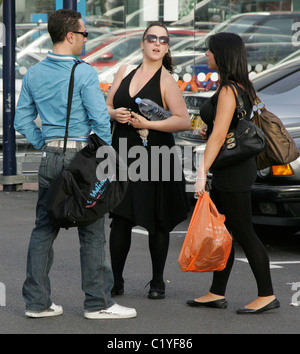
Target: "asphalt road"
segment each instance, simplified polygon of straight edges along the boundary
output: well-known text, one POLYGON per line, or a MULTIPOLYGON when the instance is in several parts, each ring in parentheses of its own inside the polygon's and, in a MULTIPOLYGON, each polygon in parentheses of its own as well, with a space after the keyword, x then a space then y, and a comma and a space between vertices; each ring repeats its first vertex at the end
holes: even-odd
MULTIPOLYGON (((63 306, 65 314, 55 318, 31 319, 24 317, 24 303, 21 292, 25 274, 27 246, 34 221, 37 192, 2 192, 0 194, 0 216, 1 220, 0 237, 0 334, 105 334, 104 346, 113 345, 117 346, 118 342, 110 343, 109 333, 118 338, 122 334, 128 335, 149 334, 154 338, 170 334, 178 338, 185 338, 197 334, 300 334, 300 307, 289 305, 294 300, 300 302, 300 236, 291 236, 284 233, 279 237, 265 237, 263 241, 268 249, 272 268, 272 276, 276 294, 281 303, 280 309, 253 316, 237 315, 234 311, 252 301, 256 296, 256 287, 253 276, 241 250, 237 248, 236 259, 226 294, 229 306, 226 310, 199 308, 190 308, 185 305, 186 299, 192 299, 206 293, 209 287, 212 275, 208 273, 183 273, 179 268, 177 260, 188 225, 188 220, 178 226, 171 236, 170 249, 165 273, 166 287, 166 298, 162 300, 149 300, 147 296, 148 288, 144 288, 151 276, 151 268, 147 237, 143 229, 134 230, 131 249, 125 269, 125 295, 114 298, 119 304, 136 308, 138 315, 135 319, 94 321, 83 319, 83 294, 81 287, 78 238, 75 230, 61 231, 55 244, 55 260, 50 274, 52 281, 52 297, 54 302, 63 306), (293 291, 291 283, 296 283, 293 291)), ((144 347, 169 346, 167 342, 140 343, 144 347)), ((145 342, 148 337, 136 336, 145 342)), ((180 344, 187 346, 187 341, 180 344)), ((107 232, 109 223, 107 219, 107 232)))

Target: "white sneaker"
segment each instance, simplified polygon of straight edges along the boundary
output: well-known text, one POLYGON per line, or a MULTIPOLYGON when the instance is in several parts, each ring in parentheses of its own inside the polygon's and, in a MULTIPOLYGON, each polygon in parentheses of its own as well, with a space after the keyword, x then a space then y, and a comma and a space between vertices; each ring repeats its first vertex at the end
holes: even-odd
POLYGON ((29 317, 37 318, 46 317, 57 316, 63 314, 63 308, 60 306, 53 303, 52 304, 50 307, 50 308, 40 312, 28 310, 29 311, 25 311, 25 315, 29 317))
POLYGON ((132 318, 137 316, 136 310, 133 308, 129 308, 122 306, 119 305, 115 303, 115 304, 108 308, 107 309, 93 312, 88 312, 87 310, 84 314, 84 317, 88 319, 115 319, 132 318))

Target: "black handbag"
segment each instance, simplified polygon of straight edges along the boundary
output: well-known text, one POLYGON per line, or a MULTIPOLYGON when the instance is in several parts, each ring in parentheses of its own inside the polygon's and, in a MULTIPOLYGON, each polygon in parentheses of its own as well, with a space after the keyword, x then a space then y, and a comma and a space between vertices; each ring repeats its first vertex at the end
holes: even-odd
MULTIPOLYGON (((116 151, 95 134, 91 134, 88 138, 88 145, 78 152, 68 167, 63 169, 61 173, 51 182, 48 192, 48 203, 47 210, 49 219, 52 226, 56 228, 66 228, 84 226, 91 224, 118 205, 122 200, 126 191, 128 183, 128 175, 127 166, 120 159, 116 151), (99 148, 104 150, 99 154, 99 148)), ((74 73, 76 66, 81 62, 76 62, 73 67, 70 80, 68 102, 67 118, 64 142, 64 148, 63 152, 65 154, 68 135, 68 129, 73 91, 74 79, 74 73)))
POLYGON ((227 134, 225 142, 221 148, 219 153, 212 165, 213 170, 233 165, 249 158, 257 155, 264 151, 267 147, 267 142, 262 130, 254 124, 251 120, 247 119, 242 99, 239 94, 237 96, 233 87, 235 86, 238 94, 238 85, 229 83, 228 85, 232 88, 236 98, 237 105, 236 109, 238 120, 237 126, 234 128, 230 128, 227 134))

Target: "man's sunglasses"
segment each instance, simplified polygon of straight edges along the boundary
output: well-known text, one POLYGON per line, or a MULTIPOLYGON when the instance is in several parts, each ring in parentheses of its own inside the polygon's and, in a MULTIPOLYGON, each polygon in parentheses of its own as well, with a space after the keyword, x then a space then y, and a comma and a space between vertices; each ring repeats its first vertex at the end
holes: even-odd
POLYGON ((86 32, 83 32, 73 31, 73 33, 77 33, 82 35, 83 37, 87 38, 88 36, 88 32, 84 31, 86 32))
POLYGON ((145 39, 150 43, 155 43, 157 40, 158 39, 160 44, 161 44, 165 45, 169 43, 169 37, 167 36, 163 36, 157 37, 157 36, 152 34, 148 34, 144 39, 145 39))

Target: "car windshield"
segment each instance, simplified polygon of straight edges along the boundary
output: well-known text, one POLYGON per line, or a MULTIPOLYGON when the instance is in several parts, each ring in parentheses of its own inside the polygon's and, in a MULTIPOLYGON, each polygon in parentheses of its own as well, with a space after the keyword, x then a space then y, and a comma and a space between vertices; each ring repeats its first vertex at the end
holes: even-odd
POLYGON ((287 92, 298 86, 300 81, 300 65, 298 60, 298 63, 294 65, 282 66, 278 67, 278 69, 272 69, 271 71, 263 73, 261 76, 257 76, 253 81, 254 86, 257 91, 262 93, 271 95, 276 94, 287 92))
POLYGON ((230 20, 223 23, 216 27, 211 33, 224 32, 230 32, 237 33, 241 34, 246 32, 260 20, 260 16, 254 15, 252 16, 248 16, 237 18, 230 19, 230 20))
POLYGON ((47 33, 48 33, 47 28, 35 28, 25 33, 24 35, 17 38, 17 43, 18 47, 22 48, 26 48, 28 45, 32 43, 37 39, 43 35, 47 33))
POLYGON ((194 46, 191 46, 188 42, 185 48, 180 49, 187 50, 193 49, 198 50, 205 50, 206 48, 205 44, 206 38, 215 33, 224 32, 232 32, 240 34, 246 33, 249 28, 253 26, 260 20, 260 16, 256 15, 251 15, 249 16, 233 17, 215 27, 212 31, 210 31, 208 35, 202 38, 198 41, 196 42, 194 46))
POLYGON ((90 63, 94 62, 108 60, 105 56, 106 53, 111 52, 112 56, 114 60, 118 60, 130 54, 139 47, 141 40, 141 34, 136 34, 138 35, 133 35, 128 37, 124 36, 118 39, 112 43, 105 46, 98 51, 90 55, 86 60, 86 61, 90 63))

